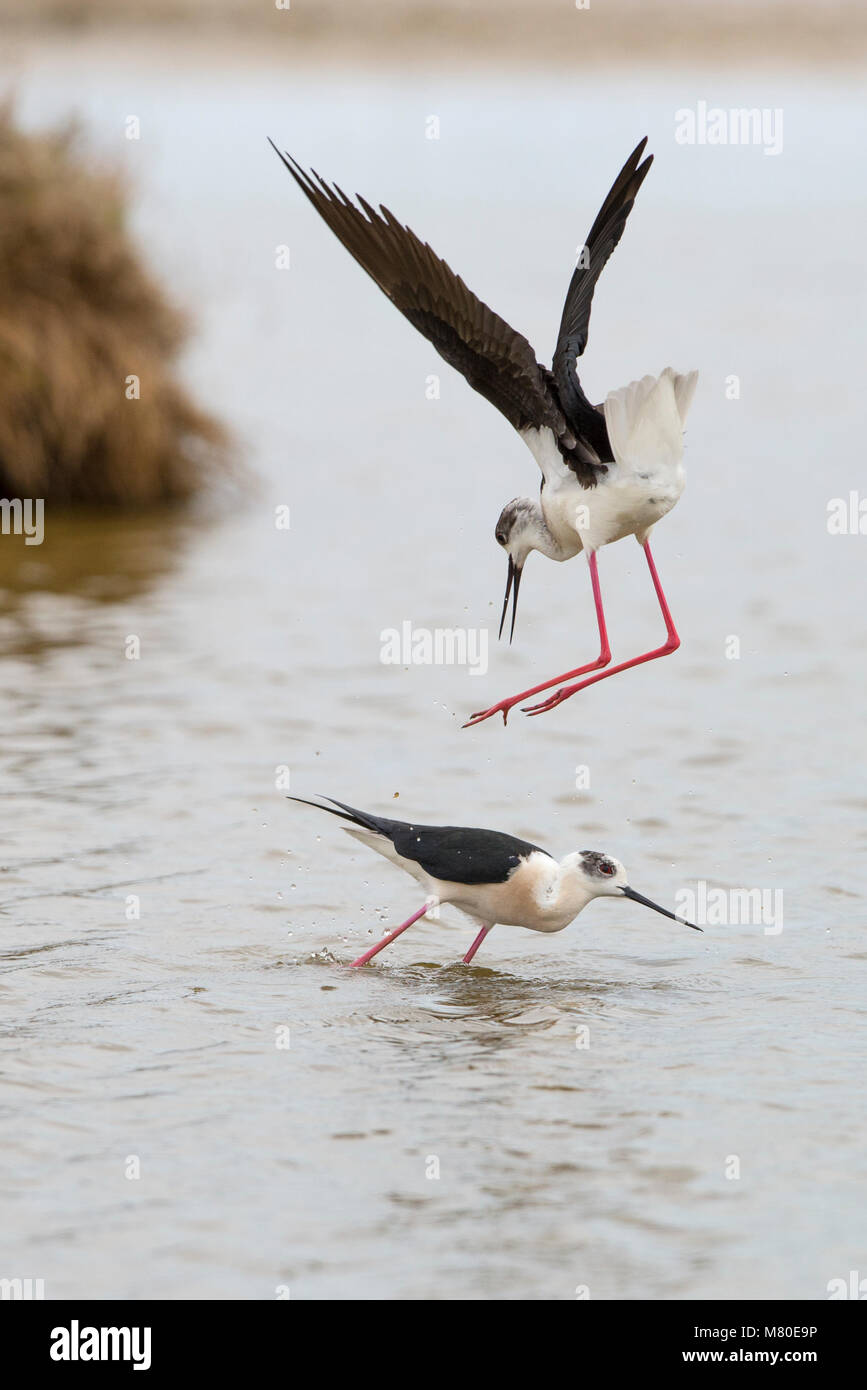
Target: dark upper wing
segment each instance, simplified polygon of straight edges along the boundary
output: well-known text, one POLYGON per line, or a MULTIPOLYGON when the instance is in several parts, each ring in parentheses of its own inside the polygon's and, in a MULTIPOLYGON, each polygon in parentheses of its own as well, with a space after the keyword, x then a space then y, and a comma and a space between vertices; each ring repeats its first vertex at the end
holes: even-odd
MULTIPOLYGON (((604 420, 589 402, 580 385, 575 366, 576 358, 583 354, 587 341, 592 299, 596 284, 610 256, 620 239, 638 191, 652 162, 653 155, 639 163, 647 142, 646 136, 626 161, 600 209, 585 243, 585 253, 573 274, 566 298, 553 360, 553 371, 563 408, 573 429, 596 441, 601 427, 604 432, 604 420)), ((602 461, 611 461, 610 447, 602 461)))
POLYGON ((417 862, 434 878, 468 885, 504 882, 522 859, 540 847, 501 832, 448 826, 438 827, 403 825, 389 835, 398 853, 417 862))
MULTIPOLYGON (((325 798, 341 810, 334 813, 389 838, 399 854, 420 864, 422 868, 434 878, 467 884, 503 882, 523 858, 540 848, 533 844, 502 832, 480 829, 446 826, 427 826, 397 821, 358 810, 331 798, 325 798)), ((331 811, 331 806, 318 808, 331 811)))
POLYGON ((331 187, 314 171, 308 173, 270 142, 298 185, 341 242, 401 312, 428 339, 443 358, 463 374, 472 387, 499 409, 516 429, 548 425, 567 450, 577 445, 563 414, 549 372, 538 364, 530 343, 473 294, 448 265, 382 206, 379 214, 359 195, 362 212, 337 186, 331 187))

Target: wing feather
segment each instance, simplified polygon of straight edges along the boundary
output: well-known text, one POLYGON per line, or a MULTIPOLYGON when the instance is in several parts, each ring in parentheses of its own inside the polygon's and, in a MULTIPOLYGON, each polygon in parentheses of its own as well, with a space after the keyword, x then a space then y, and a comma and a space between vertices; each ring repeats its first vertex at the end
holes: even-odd
POLYGON ((582 257, 572 276, 565 301, 553 362, 553 372, 562 406, 573 429, 595 443, 601 459, 608 462, 612 457, 605 435, 604 420, 585 395, 576 372, 576 359, 583 354, 587 343, 593 295, 598 280, 607 262, 620 240, 636 196, 652 162, 652 154, 640 163, 647 141, 646 136, 630 155, 608 193, 588 235, 582 257))
POLYGON ((463 374, 472 387, 499 409, 516 429, 550 427, 566 450, 575 448, 576 440, 560 405, 551 374, 538 363, 530 342, 472 293, 460 277, 384 205, 377 211, 359 194, 356 205, 337 185, 331 187, 314 169, 308 174, 292 157, 271 144, 302 191, 339 240, 399 310, 423 334, 445 360, 463 374))

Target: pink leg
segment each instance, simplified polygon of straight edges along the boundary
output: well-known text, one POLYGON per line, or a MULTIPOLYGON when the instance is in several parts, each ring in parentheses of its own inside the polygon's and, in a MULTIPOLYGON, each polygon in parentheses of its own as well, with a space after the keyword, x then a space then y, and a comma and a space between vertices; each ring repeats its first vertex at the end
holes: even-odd
POLYGON ((640 664, 665 656, 677 650, 681 644, 662 588, 648 542, 643 546, 656 593, 665 623, 667 634, 666 642, 660 647, 617 665, 608 670, 575 684, 564 687, 547 700, 526 710, 528 714, 535 715, 551 709, 578 691, 597 682, 640 664))
POLYGON ((429 904, 426 904, 405 922, 387 935, 382 940, 351 963, 352 967, 357 967, 365 965, 377 954, 397 938, 403 932, 427 912, 429 904))
POLYGON ((506 700, 502 701, 485 711, 474 714, 463 727, 468 728, 482 722, 494 714, 502 712, 505 726, 510 709, 524 700, 565 681, 607 665, 611 658, 601 594, 597 563, 596 552, 592 551, 588 553, 588 564, 590 571, 600 642, 600 654, 596 660, 574 670, 562 674, 506 700))
POLYGON ((463 964, 469 964, 489 932, 492 929, 489 925, 482 928, 467 952, 463 959, 463 964))

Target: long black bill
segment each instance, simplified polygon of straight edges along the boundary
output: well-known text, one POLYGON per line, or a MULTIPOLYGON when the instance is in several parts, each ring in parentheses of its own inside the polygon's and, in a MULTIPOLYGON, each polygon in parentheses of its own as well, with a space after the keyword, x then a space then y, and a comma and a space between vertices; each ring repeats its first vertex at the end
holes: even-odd
POLYGON ((514 635, 519 589, 523 570, 517 566, 509 554, 508 561, 508 570, 507 583, 498 637, 502 638, 508 608, 510 592, 513 596, 513 602, 510 635, 510 645, 514 635))
POLYGON ((622 893, 629 898, 656 911, 662 915, 679 922, 698 931, 702 931, 703 929, 690 923, 679 917, 675 914, 660 906, 629 887, 622 887, 622 893))

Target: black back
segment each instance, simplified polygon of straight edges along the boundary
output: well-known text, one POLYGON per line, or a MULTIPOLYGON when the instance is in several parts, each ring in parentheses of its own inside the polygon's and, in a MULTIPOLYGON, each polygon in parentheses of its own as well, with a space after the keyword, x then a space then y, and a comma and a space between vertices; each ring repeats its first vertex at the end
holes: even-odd
POLYGON ((434 878, 470 885, 505 882, 520 862, 534 852, 548 853, 535 844, 499 831, 453 826, 430 826, 398 821, 360 811, 327 797, 340 811, 312 802, 307 802, 388 838, 400 855, 417 863, 434 878))

